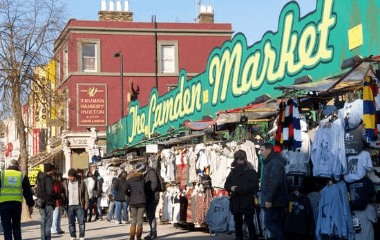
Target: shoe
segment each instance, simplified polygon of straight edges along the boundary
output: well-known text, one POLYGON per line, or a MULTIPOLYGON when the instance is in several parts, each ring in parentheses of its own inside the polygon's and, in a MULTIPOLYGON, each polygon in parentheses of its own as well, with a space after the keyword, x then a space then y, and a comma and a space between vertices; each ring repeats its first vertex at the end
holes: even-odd
POLYGON ((117 221, 114 222, 117 224, 121 224, 121 222, 117 221))
POLYGON ((71 237, 70 240, 76 240, 76 238, 75 237, 71 237))
POLYGON ((111 219, 107 218, 105 219, 109 222, 111 222, 111 219))
POLYGON ((129 222, 127 221, 122 221, 123 224, 129 224, 129 222))
POLYGON ((152 233, 151 238, 152 239, 157 239, 157 232, 156 231, 152 233))
POLYGON ((64 234, 65 232, 61 230, 62 231, 58 231, 57 234, 64 234))
POLYGON ((85 240, 85 238, 83 237, 81 238, 78 239, 80 240, 85 240))

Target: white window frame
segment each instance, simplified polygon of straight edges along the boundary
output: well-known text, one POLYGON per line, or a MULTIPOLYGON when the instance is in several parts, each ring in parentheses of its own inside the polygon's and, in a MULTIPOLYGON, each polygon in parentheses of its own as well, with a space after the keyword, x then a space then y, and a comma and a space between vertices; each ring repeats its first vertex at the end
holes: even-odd
POLYGON ((68 65, 68 49, 67 45, 66 45, 63 50, 63 77, 65 78, 67 77, 69 72, 68 65))
MULTIPOLYGON (((157 58, 158 66, 158 73, 161 75, 178 75, 179 73, 179 69, 178 50, 178 41, 159 41, 157 42, 158 52, 158 60, 157 58), (174 66, 174 70, 170 72, 165 72, 163 71, 164 63, 165 60, 163 54, 163 48, 166 47, 172 47, 174 51, 173 61, 174 66)), ((166 59, 169 60, 171 59, 166 59)))
POLYGON ((101 68, 101 47, 100 40, 98 39, 78 39, 78 72, 89 73, 99 73, 101 68), (95 46, 95 69, 93 70, 87 70, 83 69, 83 61, 82 46, 85 44, 94 44, 95 46))

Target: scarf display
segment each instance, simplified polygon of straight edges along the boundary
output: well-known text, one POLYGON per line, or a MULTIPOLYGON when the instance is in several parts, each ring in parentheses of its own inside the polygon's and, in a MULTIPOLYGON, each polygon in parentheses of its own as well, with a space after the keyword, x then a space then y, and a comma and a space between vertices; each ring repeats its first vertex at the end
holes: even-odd
POLYGON ((371 77, 366 77, 364 82, 363 93, 363 121, 365 125, 365 134, 367 138, 370 141, 376 141, 377 139, 378 131, 376 121, 377 123, 376 114, 375 96, 378 95, 379 91, 377 84, 375 84, 371 77))

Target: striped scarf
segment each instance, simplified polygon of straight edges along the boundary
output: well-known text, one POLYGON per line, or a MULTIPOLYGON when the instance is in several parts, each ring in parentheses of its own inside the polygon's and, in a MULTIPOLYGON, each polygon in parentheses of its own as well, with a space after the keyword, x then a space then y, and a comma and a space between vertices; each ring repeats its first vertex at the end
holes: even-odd
POLYGON ((369 141, 376 141, 377 139, 378 131, 376 121, 377 123, 376 114, 376 110, 374 96, 376 96, 379 92, 378 86, 374 83, 371 77, 366 77, 364 82, 363 93, 363 121, 365 125, 365 132, 366 136, 369 141))
POLYGON ((289 150, 294 150, 298 148, 301 148, 302 144, 302 135, 300 121, 299 111, 296 99, 291 99, 286 102, 286 104, 282 103, 280 106, 280 112, 277 125, 278 127, 275 139, 276 143, 276 146, 280 146, 289 150))

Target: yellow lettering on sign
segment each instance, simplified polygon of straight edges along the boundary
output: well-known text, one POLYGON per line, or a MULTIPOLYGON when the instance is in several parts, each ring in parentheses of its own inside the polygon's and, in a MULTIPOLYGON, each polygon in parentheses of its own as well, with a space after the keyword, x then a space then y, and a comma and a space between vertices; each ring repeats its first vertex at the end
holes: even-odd
POLYGON ((203 104, 204 104, 208 103, 209 99, 208 101, 208 90, 204 90, 206 91, 203 91, 203 104))
POLYGON ((363 45, 363 35, 362 24, 360 24, 353 28, 352 28, 348 31, 349 45, 349 50, 351 50, 360 46, 363 45))

